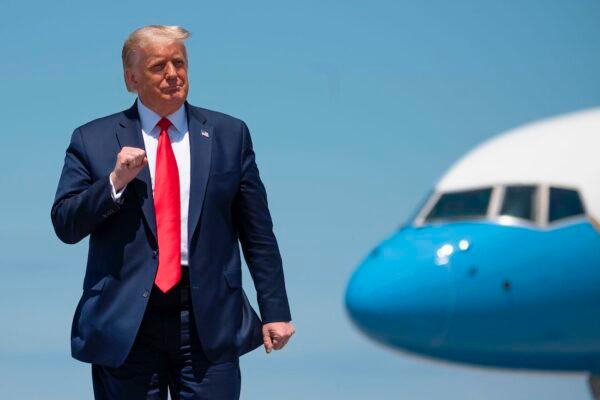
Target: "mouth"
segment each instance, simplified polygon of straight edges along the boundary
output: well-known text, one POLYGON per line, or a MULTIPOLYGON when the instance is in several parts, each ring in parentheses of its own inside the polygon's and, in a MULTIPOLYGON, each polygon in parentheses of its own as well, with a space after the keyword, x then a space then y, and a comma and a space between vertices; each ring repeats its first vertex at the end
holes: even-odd
POLYGON ((161 91, 165 93, 170 94, 175 93, 181 89, 181 86, 172 86, 174 87, 170 87, 162 88, 161 91))

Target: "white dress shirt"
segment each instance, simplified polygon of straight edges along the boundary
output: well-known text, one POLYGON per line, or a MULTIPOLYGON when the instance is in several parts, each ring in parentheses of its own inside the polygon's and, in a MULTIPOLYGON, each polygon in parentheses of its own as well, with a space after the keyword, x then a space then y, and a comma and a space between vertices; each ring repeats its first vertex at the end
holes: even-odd
MULTIPOLYGON (((190 183, 190 157, 189 136, 186 111, 184 104, 177 110, 166 117, 173 123, 169 128, 168 132, 174 154, 178 168, 180 185, 181 223, 181 265, 188 265, 187 231, 190 183)), ((151 179, 153 194, 154 190, 156 157, 160 128, 156 125, 161 117, 143 104, 139 98, 137 100, 137 106, 141 124, 141 128, 151 179)), ((113 200, 119 201, 127 185, 117 192, 111 179, 112 196, 113 200)))

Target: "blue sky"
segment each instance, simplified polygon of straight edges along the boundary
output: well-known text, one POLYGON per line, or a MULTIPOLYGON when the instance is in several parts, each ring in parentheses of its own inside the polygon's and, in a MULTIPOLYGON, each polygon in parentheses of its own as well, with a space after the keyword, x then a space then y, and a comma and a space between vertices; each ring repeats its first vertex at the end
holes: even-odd
MULTIPOLYGON (((68 140, 74 128, 90 120, 129 107, 135 98, 124 89, 120 59, 121 43, 134 28, 151 23, 183 25, 193 33, 187 44, 190 61, 190 103, 241 117, 250 127, 284 261, 287 284, 297 334, 285 350, 267 356, 260 349, 242 358, 242 398, 286 399, 428 399, 442 397, 449 399, 588 399, 583 375, 549 375, 476 369, 425 360, 379 347, 356 332, 349 322, 342 303, 346 280, 364 256, 402 223, 445 170, 471 147, 504 130, 532 120, 600 105, 600 3, 592 1, 358 1, 158 2, 34 2, 5 0, 2 6, 0 78, 3 154, 0 160, 2 190, 0 279, 0 382, 5 398, 92 399, 89 365, 70 358, 69 338, 71 319, 80 295, 88 241, 69 247, 54 237, 49 215, 68 140)), ((246 273, 243 282, 252 295, 251 281, 246 273)))

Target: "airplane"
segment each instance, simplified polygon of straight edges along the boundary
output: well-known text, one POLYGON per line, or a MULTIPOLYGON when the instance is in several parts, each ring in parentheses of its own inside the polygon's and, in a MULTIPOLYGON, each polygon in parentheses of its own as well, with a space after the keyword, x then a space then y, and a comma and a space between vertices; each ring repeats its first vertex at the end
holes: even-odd
POLYGON ((600 396, 600 108, 592 108, 542 120, 512 129, 480 144, 455 163, 441 178, 409 220, 370 252, 350 277, 345 294, 345 307, 353 324, 370 338, 389 347, 429 358, 484 367, 548 371, 578 371, 587 373, 590 392, 596 400, 600 396))

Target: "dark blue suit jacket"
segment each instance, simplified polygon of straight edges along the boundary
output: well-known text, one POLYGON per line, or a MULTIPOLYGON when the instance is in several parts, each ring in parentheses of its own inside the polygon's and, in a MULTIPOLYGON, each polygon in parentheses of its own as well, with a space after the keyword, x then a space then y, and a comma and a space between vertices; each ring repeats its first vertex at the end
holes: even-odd
MULTIPOLYGON (((244 122, 228 115, 192 106, 186 102, 191 158, 191 168, 188 225, 188 247, 192 303, 200 340, 207 357, 214 362, 228 361, 262 345, 261 323, 291 320, 285 287, 281 258, 273 231, 265 189, 259 177, 249 131, 244 122), (241 285, 241 263, 238 239, 256 288, 262 322, 250 305, 241 285)), ((89 235, 89 250, 82 294, 72 322, 71 341, 72 356, 78 360, 115 367, 123 363, 132 346, 144 314, 158 265, 155 215, 149 169, 145 167, 125 190, 122 205, 112 200, 109 178, 121 146, 144 147, 136 103, 129 109, 85 124, 74 130, 66 155, 51 213, 52 222, 57 235, 64 243, 76 243, 89 235)))

